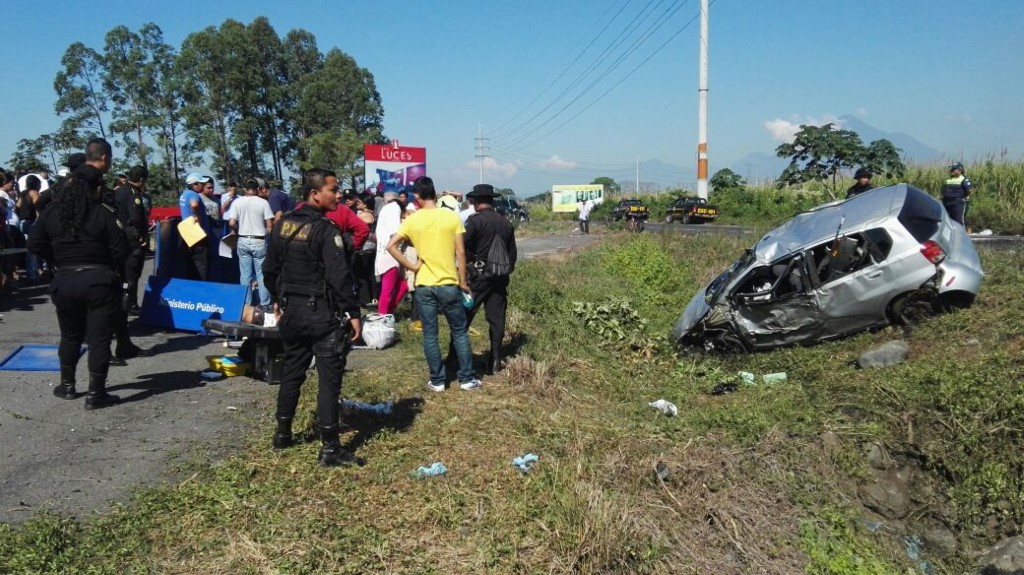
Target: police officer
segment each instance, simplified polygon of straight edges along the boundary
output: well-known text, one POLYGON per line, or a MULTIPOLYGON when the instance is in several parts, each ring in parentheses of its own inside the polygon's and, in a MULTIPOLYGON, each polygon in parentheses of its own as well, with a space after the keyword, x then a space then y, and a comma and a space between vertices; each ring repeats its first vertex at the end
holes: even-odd
MULTIPOLYGON (((129 248, 122 227, 112 212, 100 204, 100 186, 93 180, 75 173, 55 201, 44 212, 30 234, 27 248, 54 262, 57 269, 50 291, 57 314, 61 335, 58 351, 61 374, 60 382, 53 390, 54 395, 63 399, 77 399, 75 374, 82 343, 88 344, 89 387, 85 402, 85 409, 103 408, 119 403, 119 398, 106 393, 106 380, 111 357, 110 343, 119 303, 120 283, 116 268, 127 255, 129 248)), ((105 140, 91 140, 87 152, 96 165, 109 167, 111 148, 105 140)))
POLYGON ((960 161, 950 165, 950 177, 945 181, 942 199, 945 208, 950 218, 965 226, 965 218, 972 186, 970 180, 964 176, 964 166, 960 161))
POLYGON ((478 184, 466 197, 473 205, 476 212, 467 219, 464 239, 471 291, 474 296, 473 304, 467 313, 467 325, 471 325, 477 311, 483 306, 489 327, 490 351, 487 356, 485 374, 490 375, 501 369, 501 347, 505 332, 509 275, 504 274, 496 275, 490 271, 487 265, 493 242, 501 242, 510 263, 514 265, 517 258, 517 252, 514 229, 511 223, 493 208, 494 199, 499 195, 490 184, 478 184))
POLYGON ((846 198, 850 198, 861 193, 868 191, 874 188, 874 187, 871 183, 872 174, 870 170, 864 167, 860 167, 856 172, 854 176, 856 181, 855 185, 851 186, 847 191, 846 198))
POLYGON ((340 447, 338 426, 339 397, 349 344, 361 336, 360 310, 343 236, 337 225, 324 215, 338 206, 338 183, 335 173, 324 169, 312 169, 305 173, 303 179, 304 205, 284 215, 275 225, 263 270, 265 282, 278 304, 281 315, 278 325, 284 346, 285 357, 276 412, 277 430, 273 437, 273 448, 282 450, 292 444, 292 425, 307 367, 315 355, 319 381, 317 415, 322 441, 318 462, 325 466, 363 464, 362 460, 340 447))
MULTIPOLYGON (((85 152, 85 162, 74 169, 73 174, 75 178, 86 181, 90 187, 99 190, 100 204, 116 216, 117 210, 114 191, 107 187, 103 177, 110 169, 110 145, 103 138, 95 138, 87 144, 85 152)), ((115 268, 122 280, 120 284, 122 288, 118 296, 119 305, 112 326, 115 335, 116 345, 115 352, 110 361, 111 365, 122 366, 127 365, 126 360, 137 357, 154 355, 152 350, 139 348, 131 342, 128 327, 128 316, 124 306, 124 279, 122 273, 127 255, 115 260, 115 268)), ((126 229, 125 222, 119 219, 120 227, 130 247, 137 241, 134 229, 126 229)))
POLYGON ((145 184, 148 177, 148 168, 137 164, 127 172, 127 182, 114 191, 114 200, 116 205, 118 218, 125 226, 131 250, 123 268, 124 280, 127 285, 126 290, 125 311, 130 315, 139 315, 138 296, 138 284, 141 276, 145 254, 145 248, 148 244, 149 226, 143 199, 145 184))

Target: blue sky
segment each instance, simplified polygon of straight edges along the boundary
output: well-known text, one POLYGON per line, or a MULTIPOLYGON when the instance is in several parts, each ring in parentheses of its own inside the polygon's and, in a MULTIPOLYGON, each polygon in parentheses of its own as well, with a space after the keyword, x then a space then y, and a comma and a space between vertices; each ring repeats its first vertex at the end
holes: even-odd
MULTIPOLYGON (((385 132, 395 140, 428 149, 428 171, 442 188, 467 189, 479 180, 474 146, 480 125, 489 147, 484 179, 527 196, 546 190, 553 184, 578 183, 654 159, 680 168, 658 167, 640 179, 692 185, 697 129, 698 0, 597 0, 552 2, 548 0, 317 2, 183 1, 151 4, 113 0, 83 10, 81 3, 7 1, 8 31, 0 63, 8 81, 0 97, 0 165, 5 165, 19 139, 53 131, 60 124, 53 112, 53 80, 65 47, 76 40, 101 50, 105 32, 121 23, 135 30, 148 20, 158 24, 175 47, 191 32, 232 18, 245 22, 264 14, 281 36, 294 27, 314 32, 322 52, 337 46, 374 74, 385 108, 385 132)), ((1024 33, 1024 1, 992 0, 967 3, 945 0, 851 1, 773 0, 715 0, 710 9, 710 88, 709 155, 712 172, 754 152, 769 154, 801 123, 819 123, 851 113, 882 131, 906 133, 951 157, 971 160, 1005 152, 1012 161, 1024 158, 1024 33)))

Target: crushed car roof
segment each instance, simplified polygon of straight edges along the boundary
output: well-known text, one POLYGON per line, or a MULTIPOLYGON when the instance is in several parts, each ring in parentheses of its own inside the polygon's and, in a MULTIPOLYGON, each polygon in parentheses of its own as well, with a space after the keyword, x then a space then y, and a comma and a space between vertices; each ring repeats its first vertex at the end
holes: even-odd
POLYGON ((827 203, 797 215, 782 225, 766 234, 754 247, 756 260, 768 263, 801 247, 821 242, 847 230, 856 230, 871 222, 884 219, 889 216, 897 214, 902 205, 908 189, 913 187, 903 184, 878 188, 859 194, 848 199, 827 203))

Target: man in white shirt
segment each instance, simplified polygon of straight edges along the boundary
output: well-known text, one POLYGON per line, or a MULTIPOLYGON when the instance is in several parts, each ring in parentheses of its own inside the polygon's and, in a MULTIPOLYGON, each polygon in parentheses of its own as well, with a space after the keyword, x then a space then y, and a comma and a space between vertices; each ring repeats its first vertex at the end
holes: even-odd
MULTIPOLYGON (((271 295, 265 285, 262 267, 267 254, 266 237, 272 229, 274 221, 274 215, 267 200, 257 195, 258 183, 253 178, 245 183, 245 195, 232 201, 225 215, 230 228, 238 234, 237 253, 238 255, 241 285, 251 286, 254 276, 258 284, 259 304, 264 307, 271 305, 271 295)), ((246 300, 247 305, 252 297, 246 300)))
POLYGON ((578 218, 581 233, 589 235, 589 230, 590 214, 594 207, 594 201, 589 199, 580 203, 579 214, 578 218))

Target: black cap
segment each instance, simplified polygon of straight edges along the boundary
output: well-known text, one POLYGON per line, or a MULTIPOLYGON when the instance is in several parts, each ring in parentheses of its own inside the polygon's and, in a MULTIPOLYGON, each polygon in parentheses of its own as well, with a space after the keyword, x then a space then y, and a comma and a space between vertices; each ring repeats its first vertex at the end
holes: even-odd
POLYGON ((872 176, 872 172, 868 169, 863 167, 858 169, 854 175, 855 179, 866 178, 870 179, 872 176))
POLYGON ((66 165, 70 171, 74 172, 76 168, 82 165, 86 162, 86 154, 82 153, 72 153, 67 158, 66 165))
POLYGON ((139 182, 148 179, 148 170, 145 166, 139 165, 134 166, 127 172, 126 179, 131 182, 139 182))
POLYGON ((964 167, 962 163, 960 162, 954 162, 949 168, 950 171, 954 170, 958 170, 963 171, 964 167))

